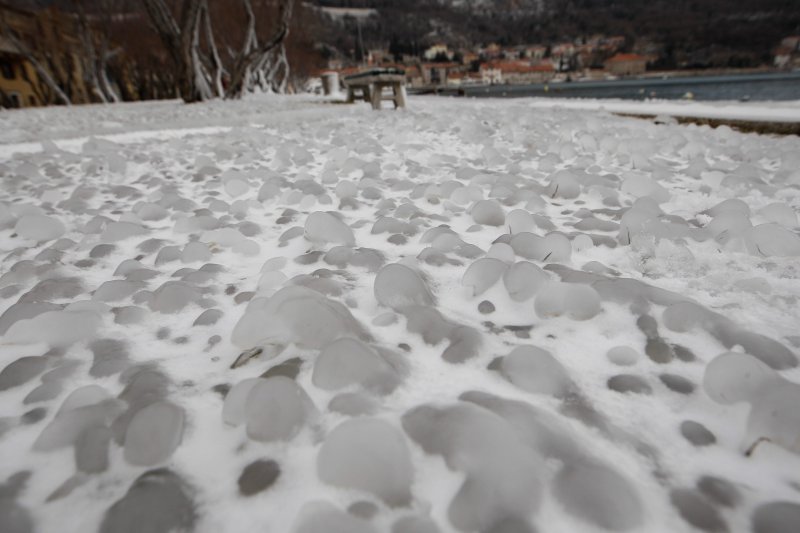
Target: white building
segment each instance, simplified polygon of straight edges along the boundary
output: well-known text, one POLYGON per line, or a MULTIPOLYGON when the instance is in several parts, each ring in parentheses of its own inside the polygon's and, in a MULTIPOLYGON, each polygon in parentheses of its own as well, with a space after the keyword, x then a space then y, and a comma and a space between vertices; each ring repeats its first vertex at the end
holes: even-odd
POLYGON ((454 53, 450 51, 447 45, 441 44, 435 44, 424 51, 423 56, 427 61, 431 61, 442 55, 446 56, 450 61, 453 57, 454 53))

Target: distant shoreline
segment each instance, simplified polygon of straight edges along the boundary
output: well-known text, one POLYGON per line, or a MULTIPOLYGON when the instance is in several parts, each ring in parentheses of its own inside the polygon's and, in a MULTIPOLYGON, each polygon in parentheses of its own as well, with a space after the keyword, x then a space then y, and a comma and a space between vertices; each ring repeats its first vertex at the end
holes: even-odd
MULTIPOLYGON (((564 81, 530 84, 473 85, 458 87, 442 87, 435 90, 436 94, 449 96, 484 97, 549 96, 623 97, 610 93, 638 91, 638 95, 646 96, 665 97, 658 94, 659 89, 678 88, 685 85, 688 91, 693 87, 734 84, 754 84, 764 82, 797 82, 797 86, 795 99, 800 99, 800 71, 780 72, 763 72, 756 72, 716 75, 683 75, 673 76, 663 73, 661 77, 652 74, 634 78, 625 78, 610 80, 577 80, 568 82, 564 81)), ((682 96, 673 94, 665 98, 678 98, 682 96)))

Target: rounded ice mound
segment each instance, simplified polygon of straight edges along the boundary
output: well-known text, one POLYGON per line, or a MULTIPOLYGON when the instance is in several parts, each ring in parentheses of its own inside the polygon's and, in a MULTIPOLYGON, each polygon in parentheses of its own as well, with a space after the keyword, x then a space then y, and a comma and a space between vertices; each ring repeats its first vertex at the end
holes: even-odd
POLYGON ((703 379, 703 387, 707 394, 717 403, 730 404, 744 401, 749 402, 761 394, 763 390, 775 384, 780 379, 776 372, 760 360, 748 354, 733 352, 728 352, 720 355, 713 359, 706 367, 703 379))
POLYGON ((720 212, 702 229, 720 245, 725 245, 734 240, 739 238, 748 230, 753 226, 748 215, 738 210, 728 210, 720 212))
POLYGON ((310 397, 294 380, 281 376, 277 376, 266 379, 260 379, 246 397, 245 416, 247 434, 251 439, 263 442, 291 440, 302 428, 316 413, 316 409, 310 397))
POLYGON ((403 415, 402 422, 405 432, 429 454, 442 455, 448 467, 465 472, 465 480, 451 502, 448 511, 450 522, 458 529, 464 531, 485 531, 509 517, 526 517, 538 508, 542 492, 543 467, 540 455, 522 441, 521 434, 504 419, 488 410, 474 404, 462 402, 450 407, 424 405, 414 408, 403 415))
POLYGON ((343 246, 334 246, 325 255, 323 259, 328 264, 337 266, 339 268, 343 269, 349 266, 364 268, 372 272, 377 272, 384 263, 385 259, 383 254, 377 250, 366 248, 359 248, 355 249, 343 246))
POLYGON ((678 332, 686 332, 697 326, 701 327, 708 322, 708 310, 693 302, 677 302, 666 308, 662 316, 664 324, 668 329, 678 332))
POLYGON ((66 231, 64 224, 56 218, 39 214, 29 214, 21 217, 17 220, 14 231, 24 238, 41 242, 53 240, 62 236, 66 231))
POLYGON ((763 439, 800 455, 800 411, 798 407, 800 403, 800 385, 779 378, 774 382, 762 388, 760 394, 753 399, 752 406, 747 422, 746 441, 750 452, 763 439))
POLYGON ((731 198, 725 200, 706 210, 702 213, 715 217, 726 212, 736 212, 741 213, 748 217, 749 217, 751 213, 750 208, 747 203, 740 199, 736 198, 731 198))
POLYGON ((430 290, 420 275, 408 266, 398 263, 393 263, 383 267, 377 274, 374 284, 374 294, 379 304, 392 308, 399 308, 414 305, 428 306, 434 304, 434 298, 430 290))
POLYGON ((535 224, 533 216, 527 210, 519 209, 510 211, 506 218, 510 233, 530 232, 534 228, 535 224))
POLYGON ((290 532, 294 533, 378 533, 372 524, 339 509, 329 502, 317 501, 304 504, 300 511, 290 532))
POLYGON ((234 228, 221 228, 204 232, 200 238, 200 242, 212 244, 213 243, 231 248, 233 252, 248 256, 254 256, 260 253, 261 247, 256 241, 246 238, 246 236, 238 230, 234 228))
POLYGON ((495 242, 487 252, 487 257, 497 259, 509 264, 513 263, 515 259, 515 253, 509 244, 499 242, 495 242))
POLYGON ((238 197, 243 195, 249 190, 250 186, 246 179, 241 179, 233 178, 225 181, 224 186, 225 191, 232 197, 238 197))
POLYGON ((624 181, 621 187, 621 191, 636 198, 649 197, 659 203, 663 203, 668 201, 670 197, 669 192, 658 183, 651 179, 641 175, 630 175, 624 181))
POLYGON ((518 302, 526 301, 535 295, 545 283, 546 284, 550 279, 549 275, 535 264, 525 261, 521 261, 513 264, 503 273, 503 281, 506 289, 511 299, 518 302))
POLYGON ((2 391, 21 385, 33 379, 43 372, 47 367, 48 361, 46 357, 38 356, 25 356, 11 362, 0 371, 0 391, 2 391))
POLYGON ((537 315, 543 318, 566 315, 575 320, 587 320, 592 318, 600 312, 601 308, 600 296, 595 289, 587 285, 558 282, 547 282, 536 295, 534 305, 537 315))
POLYGON ((239 382, 231 388, 225 397, 222 413, 222 419, 227 425, 238 426, 246 421, 246 415, 247 399, 254 386, 259 383, 262 378, 248 378, 239 382))
POLYGON ((610 468, 600 464, 584 462, 566 464, 559 472, 554 481, 554 495, 569 513, 595 525, 612 531, 625 531, 641 525, 644 520, 642 504, 634 488, 629 481, 610 468))
POLYGON ((355 243, 355 238, 351 228, 334 215, 327 212, 318 211, 312 213, 307 217, 304 229, 306 238, 310 241, 316 243, 332 243, 353 246, 355 243))
POLYGON ((480 200, 474 204, 470 210, 470 213, 474 221, 478 224, 493 226, 502 226, 505 222, 505 214, 501 205, 496 200, 480 200))
POLYGON ((558 197, 566 199, 571 199, 576 198, 580 195, 581 189, 580 184, 575 175, 567 170, 559 170, 550 176, 550 180, 547 189, 547 194, 552 198, 558 197))
POLYGON ((112 398, 109 392, 98 385, 87 385, 72 391, 65 399, 57 412, 57 415, 64 412, 82 407, 99 403, 112 398))
POLYGON ((572 248, 570 241, 565 235, 556 232, 550 233, 544 237, 539 236, 528 232, 520 232, 512 237, 510 244, 516 254, 527 259, 535 260, 545 262, 568 262, 571 256, 572 248))
POLYGON ((800 504, 795 502, 783 501, 777 501, 763 504, 756 508, 752 516, 752 529, 753 533, 796 533, 800 528, 800 504))
POLYGON ((90 311, 47 311, 31 319, 19 320, 9 327, 3 340, 6 343, 29 343, 44 342, 53 347, 64 347, 92 337, 101 324, 101 318, 97 313, 90 311))
POLYGON ((432 519, 427 517, 414 515, 410 515, 399 518, 392 526, 391 533, 440 533, 440 529, 432 519))
POLYGON ((210 260, 212 256, 211 252, 207 244, 194 241, 187 244, 183 249, 181 253, 181 261, 184 263, 200 262, 201 261, 205 262, 210 260))
POLYGON ((608 350, 606 356, 614 364, 622 366, 629 366, 635 364, 639 357, 639 353, 629 346, 615 346, 608 350))
POLYGON ((792 207, 785 203, 775 202, 766 206, 759 211, 759 214, 771 222, 779 224, 788 228, 794 228, 798 226, 798 217, 797 213, 792 207))
POLYGON ((50 451, 70 446, 74 444, 84 431, 94 427, 105 427, 113 421, 122 412, 123 408, 120 402, 115 400, 105 400, 85 405, 79 405, 59 412, 53 420, 46 426, 33 444, 32 449, 36 451, 50 451))
POLYGON ((317 469, 320 479, 325 482, 337 486, 367 491, 378 497, 390 506, 404 506, 410 502, 413 476, 413 468, 409 451, 402 433, 389 423, 379 419, 369 418, 357 418, 345 422, 336 427, 326 438, 317 456, 317 469))
POLYGON ((183 433, 185 415, 183 409, 176 405, 165 401, 159 401, 144 407, 135 413, 126 431, 124 449, 125 459, 129 464, 141 466, 152 466, 163 462, 170 458, 181 441, 183 433))
POLYGON ((749 228, 744 234, 744 243, 749 253, 753 255, 764 256, 770 256, 789 257, 800 256, 800 237, 794 232, 778 224, 772 223, 768 223, 749 228))
POLYGON ((103 302, 115 302, 123 300, 139 290, 143 289, 146 285, 142 282, 120 280, 109 280, 100 285, 92 296, 92 300, 103 302))
POLYGON ((401 311, 407 320, 407 330, 412 333, 420 334, 425 342, 430 345, 437 344, 445 339, 450 341, 449 346, 441 354, 442 358, 451 363, 461 363, 478 355, 482 342, 482 336, 478 331, 470 327, 447 320, 440 312, 430 306, 408 306, 401 311))
POLYGON ((563 365, 548 351, 534 346, 519 346, 502 359, 500 368, 503 375, 512 383, 524 390, 535 393, 551 395, 558 398, 563 398, 573 389, 574 385, 563 365))
POLYGON ((697 491, 690 489, 681 488, 670 490, 670 502, 679 514, 695 531, 700 530, 712 533, 724 533, 729 531, 727 524, 717 507, 711 504, 702 494, 697 491))
POLYGON ((165 467, 148 471, 137 478, 123 498, 114 503, 106 512, 99 529, 99 533, 166 533, 174 531, 193 531, 196 518, 196 514, 193 502, 187 494, 187 489, 182 479, 165 467))
POLYGON ((100 242, 105 243, 111 243, 121 241, 136 236, 145 234, 149 231, 139 224, 131 222, 119 221, 121 222, 109 222, 105 227, 99 238, 100 242))
POLYGON ((323 349, 315 362, 312 377, 313 385, 328 390, 337 390, 354 384, 358 384, 380 393, 387 393, 394 389, 399 383, 399 377, 396 371, 381 355, 364 343, 356 339, 350 338, 340 338, 323 349))
POLYGON ((300 286, 289 286, 281 289, 269 298, 256 298, 251 301, 246 311, 233 330, 232 342, 238 346, 247 349, 257 346, 285 346, 293 342, 302 348, 321 349, 336 339, 343 337, 352 337, 368 340, 369 336, 344 305, 327 298, 319 292, 300 286))
POLYGON ((495 258, 481 258, 471 264, 464 273, 461 283, 467 287, 472 287, 472 296, 478 296, 483 293, 495 284, 501 277, 508 267, 507 263, 495 258))
POLYGON ((278 270, 272 271, 265 271, 261 276, 257 284, 258 290, 260 292, 267 292, 283 283, 289 279, 284 273, 278 270))
POLYGON ((152 310, 167 314, 177 313, 183 309, 188 305, 199 300, 201 296, 197 288, 185 282, 171 280, 166 282, 154 291, 153 297, 149 304, 152 310))

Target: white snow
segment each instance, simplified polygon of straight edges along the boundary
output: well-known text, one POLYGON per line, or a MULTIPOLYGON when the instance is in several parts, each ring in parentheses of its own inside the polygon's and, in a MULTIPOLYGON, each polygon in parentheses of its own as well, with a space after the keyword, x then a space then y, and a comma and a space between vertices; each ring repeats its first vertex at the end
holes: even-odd
POLYGON ((612 99, 599 100, 572 98, 533 98, 528 100, 531 107, 550 109, 554 108, 561 109, 595 111, 606 111, 616 113, 640 115, 659 115, 719 119, 772 122, 800 122, 800 101, 758 102, 700 101, 682 100, 655 100, 639 101, 612 99))
POLYGON ((558 532, 577 531, 686 532, 698 529, 765 532, 800 531, 800 333, 800 138, 738 133, 734 130, 619 117, 615 113, 800 121, 800 102, 762 103, 636 102, 538 99, 481 100, 411 97, 407 110, 374 112, 367 105, 332 105, 312 96, 268 97, 193 105, 163 102, 7 111, 0 118, 0 528, 48 533, 192 530, 199 532, 558 532))

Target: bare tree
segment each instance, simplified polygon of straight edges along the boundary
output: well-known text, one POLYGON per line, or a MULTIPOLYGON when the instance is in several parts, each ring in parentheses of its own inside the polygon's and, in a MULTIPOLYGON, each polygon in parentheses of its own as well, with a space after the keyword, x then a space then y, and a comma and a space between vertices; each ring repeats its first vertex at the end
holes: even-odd
POLYGON ((208 85, 203 75, 200 58, 199 43, 199 29, 203 11, 206 7, 206 0, 181 0, 178 20, 175 19, 170 9, 163 0, 142 0, 151 22, 155 30, 171 58, 176 70, 178 90, 182 99, 188 103, 200 101, 212 96, 208 90, 208 85))
POLYGON ((205 38, 209 51, 209 55, 210 69, 212 73, 213 85, 217 95, 224 95, 224 89, 222 79, 226 72, 219 54, 214 35, 207 3, 204 7, 202 15, 203 17, 205 38))
POLYGON ((294 4, 294 0, 277 0, 277 24, 271 36, 264 41, 259 40, 256 25, 256 16, 251 0, 241 0, 246 15, 246 24, 241 46, 238 52, 233 53, 227 69, 219 54, 207 0, 179 0, 177 21, 165 0, 142 0, 151 22, 176 67, 179 93, 185 102, 195 102, 219 96, 238 98, 255 86, 268 87, 273 90, 285 90, 289 75, 289 68, 283 44, 288 34, 294 4), (223 78, 228 81, 226 87, 223 82, 223 78))
POLYGON ((269 91, 277 93, 284 93, 288 91, 291 71, 284 43, 281 44, 263 57, 254 68, 251 77, 251 83, 245 88, 248 90, 253 90, 257 88, 263 91, 269 91))
POLYGON ((76 8, 80 37, 84 52, 82 56, 83 72, 85 80, 99 100, 104 103, 113 102, 119 102, 121 98, 113 87, 108 77, 108 61, 119 53, 120 49, 111 50, 109 46, 109 36, 110 20, 114 6, 105 1, 99 14, 102 31, 98 31, 90 24, 81 0, 71 0, 76 8))
MULTIPOLYGON (((251 0, 242 0, 246 10, 248 19, 247 31, 244 44, 233 65, 230 77, 230 81, 225 94, 225 98, 240 98, 249 87, 255 71, 260 70, 262 75, 269 75, 271 68, 265 71, 263 67, 270 66, 274 63, 270 60, 270 55, 281 47, 288 35, 294 0, 278 0, 278 24, 272 36, 262 43, 259 44, 255 26, 255 17, 252 6, 251 0)), ((284 61, 287 67, 286 71, 288 76, 288 62, 285 62, 285 52, 278 55, 278 62, 284 61)))

